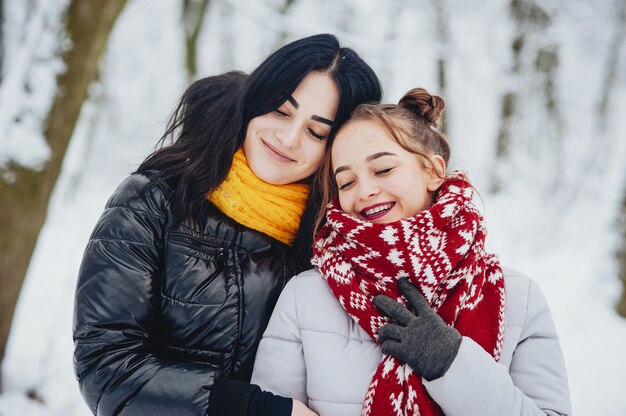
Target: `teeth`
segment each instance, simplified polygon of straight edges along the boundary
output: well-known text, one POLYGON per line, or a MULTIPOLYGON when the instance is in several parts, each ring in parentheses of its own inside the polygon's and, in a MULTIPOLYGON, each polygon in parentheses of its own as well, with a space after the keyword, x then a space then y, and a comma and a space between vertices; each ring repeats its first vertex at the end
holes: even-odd
POLYGON ((373 215, 389 209, 393 206, 392 205, 391 203, 389 204, 387 204, 376 207, 365 211, 365 215, 367 216, 371 216, 373 215))

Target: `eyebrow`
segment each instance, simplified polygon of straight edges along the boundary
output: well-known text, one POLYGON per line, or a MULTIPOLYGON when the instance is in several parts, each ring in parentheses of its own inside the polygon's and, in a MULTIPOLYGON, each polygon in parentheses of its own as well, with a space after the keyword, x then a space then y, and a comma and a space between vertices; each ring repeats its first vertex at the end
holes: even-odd
POLYGON ((287 99, 288 103, 289 101, 297 110, 299 107, 299 103, 291 96, 290 95, 287 99))
POLYGON ((370 162, 378 158, 385 156, 397 156, 396 154, 389 152, 379 152, 377 153, 376 153, 366 157, 366 161, 369 162, 370 162))
MULTIPOLYGON (((326 124, 332 127, 334 123, 334 121, 316 115, 312 115, 311 118, 312 120, 326 124)), ((299 108, 299 103, 291 96, 290 95, 287 99, 288 102, 291 103, 294 108, 297 109, 299 108)))
MULTIPOLYGON (((390 152, 380 152, 373 154, 366 157, 366 162, 370 162, 378 158, 385 156, 397 156, 395 157, 399 156, 395 154, 390 152)), ((335 176, 339 173, 350 169, 349 165, 345 165, 337 168, 334 172, 335 176)))
POLYGON ((332 127, 334 123, 333 121, 316 115, 312 115, 311 118, 312 120, 320 122, 331 126, 332 127))

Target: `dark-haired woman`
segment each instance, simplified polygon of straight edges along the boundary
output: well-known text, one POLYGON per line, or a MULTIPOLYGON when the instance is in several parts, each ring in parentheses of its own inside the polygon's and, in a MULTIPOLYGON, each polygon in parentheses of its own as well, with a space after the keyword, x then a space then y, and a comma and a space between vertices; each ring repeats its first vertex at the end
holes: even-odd
POLYGON ((395 105, 363 105, 356 109, 351 119, 340 129, 321 171, 325 202, 330 202, 325 223, 315 241, 313 262, 318 268, 304 272, 288 283, 277 304, 257 353, 252 381, 276 393, 302 400, 321 416, 380 416, 384 415, 459 416, 541 416, 572 415, 564 360, 548 305, 537 284, 520 272, 501 267, 497 256, 486 252, 483 218, 473 203, 474 190, 464 173, 445 171, 451 151, 446 139, 434 129, 445 106, 443 99, 420 89, 412 89, 395 105))
POLYGON ((301 403, 266 392, 249 383, 257 346, 281 290, 291 276, 310 266, 312 222, 319 205, 319 193, 309 189, 309 178, 318 168, 334 134, 358 104, 380 100, 381 91, 377 77, 353 50, 341 47, 333 35, 316 35, 293 42, 273 53, 250 75, 234 72, 198 80, 185 92, 162 139, 175 138, 172 143, 157 150, 114 192, 94 230, 84 254, 75 296, 74 351, 75 370, 83 397, 94 415, 266 415, 313 414, 301 403))

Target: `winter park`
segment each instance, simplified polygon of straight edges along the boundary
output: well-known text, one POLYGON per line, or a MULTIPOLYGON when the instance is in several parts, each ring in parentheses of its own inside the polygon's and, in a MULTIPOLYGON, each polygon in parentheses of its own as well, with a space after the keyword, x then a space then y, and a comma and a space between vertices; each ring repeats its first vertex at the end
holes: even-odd
MULTIPOLYGON (((626 414, 622 377, 626 372, 626 61, 626 0, 464 0, 316 0, 0 0, 0 416, 66 416, 146 414, 274 414, 323 415, 342 414, 332 402, 356 395, 355 414, 385 414, 375 383, 400 389, 389 394, 395 414, 465 414, 454 409, 474 409, 471 396, 489 414, 561 414, 617 416, 626 414), (359 170, 358 159, 374 141, 426 159, 418 172, 446 171, 435 188, 424 184, 428 201, 376 234, 377 244, 397 244, 399 232, 406 239, 389 252, 373 244, 360 253, 357 234, 392 222, 383 220, 413 200, 412 193, 383 187, 401 169, 359 170), (371 120, 392 120, 400 114, 425 121, 414 124, 450 144, 450 158, 416 152, 371 120), (467 198, 468 217, 455 217, 451 227, 469 226, 461 243, 432 224, 409 220, 442 206, 442 220, 459 202, 442 205, 457 192, 467 198), (307 310, 322 334, 347 330, 344 343, 311 333, 307 310), (367 195, 373 202, 359 206, 369 173, 378 187, 367 195), (284 351, 278 340, 294 321, 298 326, 284 351), (169 153, 154 153, 162 137, 167 148, 179 136, 181 144, 169 153), (443 260, 436 262, 420 246, 427 243, 443 260), (380 307, 375 295, 389 295, 392 306, 380 307), (292 371, 291 359, 303 359, 301 372, 292 371), (173 167, 148 180, 167 160, 173 167), (498 318, 482 331, 487 315, 498 318), (348 149, 357 136, 364 144, 348 149), (419 289, 398 282, 407 278, 419 289)), ((363 159, 374 166, 398 155, 380 152, 363 159)))

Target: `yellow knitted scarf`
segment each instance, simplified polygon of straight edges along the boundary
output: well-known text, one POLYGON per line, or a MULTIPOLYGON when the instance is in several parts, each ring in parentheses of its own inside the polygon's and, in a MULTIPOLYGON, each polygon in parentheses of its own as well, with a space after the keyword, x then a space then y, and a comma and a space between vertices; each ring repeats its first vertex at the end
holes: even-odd
POLYGON ((304 211, 309 191, 309 185, 295 183, 286 185, 273 185, 262 180, 249 168, 246 158, 241 148, 235 153, 232 165, 227 177, 218 188, 206 195, 207 199, 211 202, 223 213, 244 226, 254 229, 270 236, 288 245, 292 244, 299 227, 301 217, 304 211))

